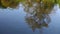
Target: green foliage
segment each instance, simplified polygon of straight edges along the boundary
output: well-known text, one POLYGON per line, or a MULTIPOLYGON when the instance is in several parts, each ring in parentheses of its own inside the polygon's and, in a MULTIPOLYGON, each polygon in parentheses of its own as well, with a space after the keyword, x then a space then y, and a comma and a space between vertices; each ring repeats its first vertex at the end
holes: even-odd
POLYGON ((60 0, 57 0, 57 2, 59 5, 60 7, 60 0))
POLYGON ((3 7, 4 6, 4 7, 11 7, 12 8, 12 7, 17 7, 21 1, 21 3, 25 3, 26 2, 26 5, 28 3, 30 7, 32 6, 32 2, 37 2, 38 3, 42 2, 42 3, 46 3, 47 2, 49 4, 49 3, 59 4, 60 7, 60 0, 30 0, 30 1, 29 0, 0 0, 0 5, 3 7), (30 1, 32 1, 30 2, 30 1), (26 1, 27 1, 27 2, 26 1))
POLYGON ((20 1, 18 0, 0 0, 0 5, 6 7, 16 8, 19 4, 20 1))

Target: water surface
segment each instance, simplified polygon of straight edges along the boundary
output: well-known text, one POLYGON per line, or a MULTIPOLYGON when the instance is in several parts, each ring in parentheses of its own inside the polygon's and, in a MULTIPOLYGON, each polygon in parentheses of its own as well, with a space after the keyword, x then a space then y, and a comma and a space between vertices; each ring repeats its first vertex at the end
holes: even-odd
MULTIPOLYGON (((32 9, 36 7, 26 7, 26 8, 21 4, 20 3, 19 8, 15 9, 9 8, 4 9, 0 8, 0 34, 60 34, 60 9, 58 5, 54 5, 54 6, 50 14, 47 13, 47 15, 45 12, 39 12, 41 13, 37 12, 36 11, 36 10, 34 9, 32 9), (35 11, 36 13, 32 13, 34 10, 35 10, 35 11), (45 21, 43 20, 48 19, 45 21), (25 11, 29 10, 28 11, 28 12, 25 11), (32 12, 29 12, 30 11, 32 12), (35 16, 35 14, 36 14, 36 15, 35 16), (39 17, 39 15, 40 15, 40 16, 39 17), (37 18, 36 19, 36 17, 37 17, 37 18), (41 20, 38 20, 39 19, 41 20)), ((40 8, 41 10, 42 11, 44 11, 42 9, 44 8, 40 8)), ((39 11, 40 11, 38 7, 38 10, 37 11, 39 11)), ((39 6, 39 5, 38 4, 38 6, 39 6)), ((46 9, 45 8, 45 10, 46 10, 46 9)), ((48 8, 48 10, 49 10, 49 9, 48 8)))

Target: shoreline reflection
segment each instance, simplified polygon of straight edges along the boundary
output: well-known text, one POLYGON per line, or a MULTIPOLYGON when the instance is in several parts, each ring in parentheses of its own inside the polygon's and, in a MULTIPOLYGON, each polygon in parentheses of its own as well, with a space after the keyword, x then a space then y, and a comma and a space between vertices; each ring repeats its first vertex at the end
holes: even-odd
POLYGON ((54 3, 49 2, 43 3, 38 2, 40 3, 35 2, 37 3, 30 3, 32 2, 28 3, 25 5, 24 6, 25 8, 24 9, 26 13, 25 22, 26 20, 26 22, 29 26, 29 28, 30 26, 33 32, 37 29, 42 29, 42 27, 48 27, 48 25, 51 21, 49 14, 51 14, 54 7, 54 3), (30 5, 31 5, 31 6, 30 7, 30 5))

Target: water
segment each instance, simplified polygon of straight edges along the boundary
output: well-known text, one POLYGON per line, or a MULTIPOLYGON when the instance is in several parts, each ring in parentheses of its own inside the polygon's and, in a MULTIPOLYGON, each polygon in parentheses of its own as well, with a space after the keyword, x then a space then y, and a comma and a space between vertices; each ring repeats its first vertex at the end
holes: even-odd
MULTIPOLYGON (((0 34, 60 34, 60 8, 57 6, 54 7, 55 10, 53 10, 54 12, 50 14, 49 14, 49 17, 51 21, 49 23, 48 25, 46 24, 46 27, 42 26, 38 24, 39 26, 41 26, 41 28, 39 28, 36 26, 35 30, 34 29, 32 29, 32 27, 31 27, 32 25, 31 24, 33 24, 32 22, 30 25, 28 23, 26 23, 26 18, 28 18, 27 13, 25 12, 24 8, 21 4, 21 7, 19 7, 18 9, 10 9, 10 8, 9 9, 7 8, 7 9, 2 9, 0 8, 0 34)), ((44 22, 44 20, 42 20, 44 22)), ((28 20, 27 20, 28 21, 28 20)), ((33 26, 34 27, 34 26, 33 26)))

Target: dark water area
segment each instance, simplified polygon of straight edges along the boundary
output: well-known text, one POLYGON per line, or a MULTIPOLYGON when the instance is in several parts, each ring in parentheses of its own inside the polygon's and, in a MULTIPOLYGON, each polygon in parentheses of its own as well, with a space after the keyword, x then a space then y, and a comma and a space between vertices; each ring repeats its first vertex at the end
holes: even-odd
MULTIPOLYGON (((0 34, 60 34, 60 9, 58 5, 55 5, 52 11, 52 13, 48 14, 48 15, 44 16, 45 15, 45 13, 42 14, 42 13, 38 15, 39 12, 36 13, 37 15, 33 15, 33 14, 31 15, 31 13, 28 12, 25 12, 25 10, 26 8, 24 9, 24 6, 23 6, 20 4, 19 8, 16 9, 12 9, 12 8, 6 8, 6 9, 2 9, 0 8, 0 34), (45 18, 47 18, 47 20, 46 21, 44 21, 45 18), (40 18, 36 18, 36 17, 40 17, 40 18), (41 20, 38 20, 38 19, 41 19, 41 20), (31 19, 30 21, 29 19, 31 19), (39 16, 39 15, 41 15, 39 16), (38 16, 37 16, 38 15, 38 16), (42 17, 41 16, 42 16, 42 17)), ((33 11, 31 10, 33 8, 31 7, 30 11, 33 11)), ((28 9, 27 9, 28 10, 28 9)))

